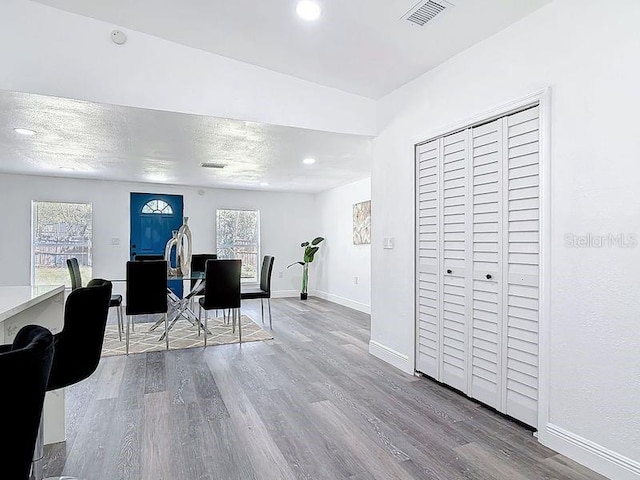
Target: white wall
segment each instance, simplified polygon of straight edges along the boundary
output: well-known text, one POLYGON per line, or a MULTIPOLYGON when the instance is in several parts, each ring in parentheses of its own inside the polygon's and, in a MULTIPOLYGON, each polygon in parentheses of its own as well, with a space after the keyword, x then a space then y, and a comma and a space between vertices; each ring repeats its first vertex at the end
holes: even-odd
MULTIPOLYGON (((124 278, 125 263, 129 258, 129 193, 134 192, 180 194, 184 196, 184 214, 189 217, 189 224, 192 231, 194 253, 215 252, 215 210, 221 208, 260 209, 262 253, 276 256, 272 280, 273 296, 298 295, 302 275, 299 270, 286 269, 286 265, 299 259, 299 240, 315 235, 316 227, 308 213, 315 205, 314 195, 214 189, 204 189, 204 195, 199 195, 197 188, 91 180, 0 174, 0 191, 6 203, 0 212, 0 222, 4 232, 0 237, 1 263, 5 274, 0 277, 0 285, 26 285, 30 284, 31 264, 31 201, 61 201, 93 203, 93 276, 109 279, 124 278), (120 238, 120 246, 111 246, 111 238, 120 238), (279 272, 283 272, 283 278, 279 278, 279 272)), ((122 292, 124 285, 113 285, 122 292)))
POLYGON ((414 214, 412 141, 429 133, 524 96, 546 86, 552 86, 551 117, 550 195, 551 211, 550 383, 549 428, 541 424, 541 441, 615 478, 638 478, 640 471, 640 248, 568 248, 564 243, 564 234, 640 233, 640 174, 638 122, 640 107, 640 29, 640 1, 620 0, 603 3, 595 0, 557 0, 380 100, 381 135, 375 140, 372 184, 375 219, 373 226, 372 339, 405 359, 403 368, 413 369, 414 275, 414 214), (395 250, 382 250, 382 237, 395 236, 395 250))
POLYGON ((375 134, 375 101, 200 50, 187 47, 149 35, 127 29, 128 41, 123 47, 112 44, 109 33, 117 26, 25 0, 1 0, 0 5, 0 89, 58 96, 104 103, 199 114, 353 134, 375 134))
POLYGON ((320 225, 317 234, 326 238, 322 244, 315 261, 311 279, 311 288, 317 296, 370 314, 371 282, 371 245, 354 245, 352 233, 353 217, 353 204, 371 199, 371 180, 368 178, 330 190, 317 195, 317 210, 320 225), (359 279, 355 285, 354 277, 359 279))

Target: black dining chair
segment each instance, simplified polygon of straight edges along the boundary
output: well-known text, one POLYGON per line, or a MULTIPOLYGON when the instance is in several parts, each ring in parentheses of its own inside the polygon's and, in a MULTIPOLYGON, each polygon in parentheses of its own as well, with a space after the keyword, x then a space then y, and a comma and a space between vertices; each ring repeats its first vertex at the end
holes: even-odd
POLYGON ((2 394, 0 394, 0 411, 5 413, 2 425, 1 455, 3 459, 1 467, 2 478, 17 480, 27 480, 30 476, 36 443, 40 426, 45 395, 54 354, 54 338, 49 330, 41 326, 27 325, 19 330, 12 344, 0 346, 0 380, 2 387, 2 394))
MULTIPOLYGON (((82 287, 82 280, 79 265, 77 258, 71 258, 66 260, 71 279, 72 291, 78 288, 82 287)), ((109 308, 113 307, 117 308, 118 331, 120 342, 122 339, 122 334, 124 329, 123 316, 123 305, 122 303, 123 299, 122 295, 117 294, 115 295, 112 294, 110 299, 109 308)))
POLYGON ((264 299, 268 299, 269 325, 272 329, 271 304, 270 306, 271 290, 271 278, 275 257, 271 256, 264 256, 261 268, 260 279, 260 287, 243 287, 241 290, 241 300, 254 299, 261 299, 261 310, 262 322, 264 325, 264 299))
POLYGON ((134 255, 134 261, 151 261, 164 260, 164 256, 162 255, 141 254, 137 255, 134 255))
MULTIPOLYGON (((191 260, 191 273, 205 273, 206 262, 209 260, 213 260, 217 259, 217 254, 193 254, 191 260)), ((199 280, 191 279, 191 287, 192 291, 197 284, 199 280)))
MULTIPOLYGON (((195 274, 204 274, 206 265, 206 261, 217 259, 217 254, 192 254, 190 269, 192 277, 195 274)), ((191 300, 191 307, 193 310, 195 298, 204 294, 204 284, 197 279, 192 278, 190 284, 190 290, 194 293, 191 300), (194 292, 194 288, 198 288, 198 292, 194 292)))
POLYGON ((236 319, 238 323, 239 342, 242 343, 241 321, 240 310, 241 306, 240 289, 241 267, 241 260, 235 259, 216 260, 207 260, 205 270, 205 289, 204 296, 199 299, 200 310, 198 320, 201 321, 201 310, 205 309, 204 338, 204 345, 207 346, 208 330, 208 312, 211 310, 220 310, 231 309, 231 313, 233 321, 233 331, 235 332, 236 319))
POLYGON ((127 261, 126 282, 126 313, 127 317, 126 328, 126 353, 129 354, 130 335, 129 331, 133 315, 164 314, 166 348, 169 349, 169 343, 167 287, 167 262, 163 260, 156 260, 152 261, 127 261))

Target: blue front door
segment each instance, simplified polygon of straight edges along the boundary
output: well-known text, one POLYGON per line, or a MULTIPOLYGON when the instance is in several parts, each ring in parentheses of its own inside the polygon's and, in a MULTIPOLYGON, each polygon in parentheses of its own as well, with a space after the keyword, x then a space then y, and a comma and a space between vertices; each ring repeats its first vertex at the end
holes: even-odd
MULTIPOLYGON (((183 197, 179 195, 151 194, 147 193, 131 193, 130 202, 130 257, 132 261, 138 255, 163 255, 167 241, 171 239, 173 230, 178 230, 182 224, 183 216, 183 197)), ((169 286, 177 296, 182 297, 182 282, 171 281, 169 286)), ((175 266, 175 253, 172 261, 175 266)))

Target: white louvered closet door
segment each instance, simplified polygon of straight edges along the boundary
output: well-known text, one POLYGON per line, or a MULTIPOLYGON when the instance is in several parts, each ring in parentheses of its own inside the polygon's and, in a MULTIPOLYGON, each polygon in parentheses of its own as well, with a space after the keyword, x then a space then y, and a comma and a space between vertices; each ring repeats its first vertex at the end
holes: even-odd
POLYGON ((442 165, 441 200, 442 204, 441 237, 441 275, 442 289, 440 317, 442 321, 441 381, 467 393, 467 383, 468 328, 466 320, 468 295, 466 287, 467 270, 468 266, 466 249, 467 225, 467 205, 468 131, 462 131, 442 138, 442 165))
POLYGON ((470 396, 497 409, 501 407, 502 359, 501 348, 501 335, 503 311, 501 276, 503 251, 503 237, 502 167, 503 146, 502 131, 503 120, 499 119, 471 129, 473 146, 471 156, 473 173, 472 182, 473 213, 472 220, 472 278, 471 357, 470 396))
POLYGON ((418 370, 440 381, 439 369, 441 346, 441 338, 439 316, 439 296, 441 290, 439 284, 439 261, 440 257, 439 246, 439 178, 441 143, 440 139, 416 147, 416 169, 417 217, 417 237, 418 249, 417 273, 418 277, 417 294, 417 335, 416 362, 418 370))
POLYGON ((539 107, 537 106, 505 117, 504 135, 507 143, 505 174, 505 204, 507 211, 508 230, 506 234, 505 297, 506 312, 504 325, 506 341, 503 351, 506 364, 504 371, 506 387, 503 391, 504 412, 532 426, 537 427, 538 373, 539 264, 539 107))
POLYGON ((417 299, 418 329, 416 350, 418 370, 532 426, 537 427, 538 367, 539 234, 539 107, 536 106, 417 146, 416 152, 418 269, 417 299))

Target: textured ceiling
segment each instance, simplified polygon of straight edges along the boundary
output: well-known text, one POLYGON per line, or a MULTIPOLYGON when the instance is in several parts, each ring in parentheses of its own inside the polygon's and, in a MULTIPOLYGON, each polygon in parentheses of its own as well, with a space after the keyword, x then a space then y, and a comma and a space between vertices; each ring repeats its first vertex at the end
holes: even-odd
POLYGON ((329 189, 370 175, 371 138, 202 116, 92 103, 38 95, 0 91, 0 172, 147 182, 209 187, 239 188, 314 193, 329 189), (223 170, 201 168, 201 162, 221 163, 227 165, 223 170), (13 128, 27 128, 38 132, 33 136, 21 136, 13 128), (304 165, 301 160, 309 156, 318 160, 312 165, 304 165))
POLYGON ((41 3, 167 39, 185 45, 205 50, 346 91, 373 98, 379 98, 539 8, 551 0, 450 0, 453 5, 423 27, 418 27, 399 19, 416 4, 418 0, 318 0, 324 10, 318 22, 304 22, 295 15, 296 0, 134 0, 89 1, 85 0, 35 0, 41 3))

